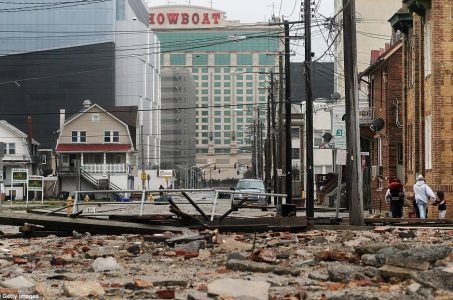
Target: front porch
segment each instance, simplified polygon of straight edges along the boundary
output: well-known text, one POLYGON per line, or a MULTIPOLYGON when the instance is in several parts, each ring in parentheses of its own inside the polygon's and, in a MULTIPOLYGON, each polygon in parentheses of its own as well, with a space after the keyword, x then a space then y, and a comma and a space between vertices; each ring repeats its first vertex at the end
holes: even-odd
POLYGON ((130 173, 129 153, 118 153, 105 152, 101 153, 60 153, 58 160, 58 165, 57 169, 59 174, 64 175, 76 174, 78 172, 78 168, 88 173, 99 174, 119 174, 130 173))

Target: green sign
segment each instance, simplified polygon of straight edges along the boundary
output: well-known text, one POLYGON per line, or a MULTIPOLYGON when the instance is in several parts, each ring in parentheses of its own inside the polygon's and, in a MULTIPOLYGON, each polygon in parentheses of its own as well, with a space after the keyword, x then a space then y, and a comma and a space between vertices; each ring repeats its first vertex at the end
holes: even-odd
POLYGON ((13 184, 18 183, 27 183, 28 174, 28 170, 26 169, 12 169, 12 182, 13 184))
POLYGON ((343 115, 345 114, 345 110, 344 106, 336 106, 333 108, 332 115, 332 134, 334 137, 333 141, 335 149, 339 149, 346 150, 346 125, 344 120, 343 119, 343 115))
POLYGON ((31 191, 42 191, 43 189, 43 177, 41 176, 30 176, 28 179, 28 190, 31 191))

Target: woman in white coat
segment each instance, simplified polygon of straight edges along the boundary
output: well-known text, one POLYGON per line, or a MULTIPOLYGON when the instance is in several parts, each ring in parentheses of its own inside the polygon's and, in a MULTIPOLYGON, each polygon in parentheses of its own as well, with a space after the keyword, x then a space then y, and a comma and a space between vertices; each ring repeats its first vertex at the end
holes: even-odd
POLYGON ((419 175, 416 182, 413 187, 414 195, 415 200, 420 214, 420 218, 422 219, 426 218, 426 209, 430 199, 435 199, 436 197, 434 193, 431 188, 427 185, 425 180, 423 176, 419 175))

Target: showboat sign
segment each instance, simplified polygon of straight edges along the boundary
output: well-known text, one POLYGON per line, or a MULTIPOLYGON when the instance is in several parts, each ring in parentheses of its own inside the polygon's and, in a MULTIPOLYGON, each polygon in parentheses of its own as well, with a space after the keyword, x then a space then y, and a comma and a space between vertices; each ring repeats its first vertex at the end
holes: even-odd
POLYGON ((194 28, 215 26, 224 25, 225 21, 225 14, 224 12, 208 8, 195 6, 187 6, 183 5, 181 6, 159 6, 150 8, 149 19, 149 23, 151 27, 158 30, 160 28, 194 28))

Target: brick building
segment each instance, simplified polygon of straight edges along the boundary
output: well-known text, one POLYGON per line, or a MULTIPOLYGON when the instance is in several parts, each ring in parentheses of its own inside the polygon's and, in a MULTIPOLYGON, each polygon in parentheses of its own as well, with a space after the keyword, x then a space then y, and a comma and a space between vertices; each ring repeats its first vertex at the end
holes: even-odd
POLYGON ((385 48, 371 51, 371 64, 364 72, 360 74, 362 80, 368 83, 370 92, 369 99, 374 115, 374 120, 382 119, 385 122, 383 128, 375 131, 366 131, 362 130, 362 141, 367 135, 370 146, 370 163, 373 169, 369 183, 371 187, 371 209, 379 211, 389 209, 385 202, 385 195, 389 179, 395 178, 404 179, 403 160, 403 144, 402 139, 403 131, 401 123, 402 113, 401 107, 402 97, 402 76, 403 72, 402 65, 402 51, 403 45, 401 39, 392 45, 386 44, 385 48))
MULTIPOLYGON (((453 194, 453 50, 453 2, 442 0, 403 0, 402 8, 389 20, 395 32, 402 33, 403 37, 402 51, 403 61, 402 100, 403 118, 403 142, 404 152, 403 156, 406 190, 412 191, 412 187, 418 174, 424 175, 429 185, 435 190, 445 190, 447 202, 452 204, 453 194)), ((447 210, 447 217, 453 218, 453 206, 447 210)), ((429 216, 436 216, 437 209, 430 209, 429 216)))

